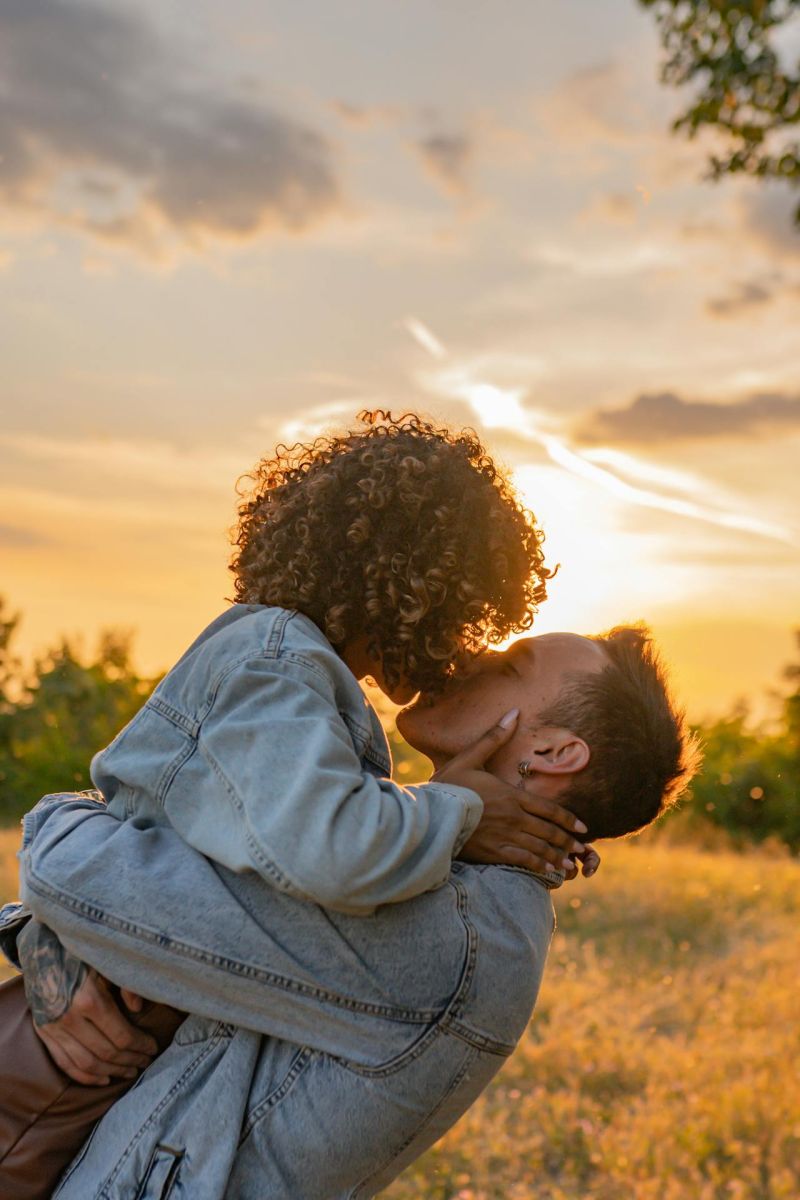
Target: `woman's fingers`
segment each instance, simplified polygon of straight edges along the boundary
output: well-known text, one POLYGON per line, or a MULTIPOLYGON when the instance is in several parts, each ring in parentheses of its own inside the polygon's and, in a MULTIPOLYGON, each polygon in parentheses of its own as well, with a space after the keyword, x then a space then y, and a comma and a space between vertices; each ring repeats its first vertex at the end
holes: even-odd
POLYGON ((570 881, 576 878, 578 873, 578 869, 577 865, 573 860, 569 859, 570 864, 571 864, 569 869, 565 869, 565 881, 570 881))
POLYGON ((557 846, 552 845, 547 839, 521 831, 515 839, 515 844, 532 854, 545 865, 536 869, 543 870, 555 868, 556 870, 568 872, 574 865, 571 859, 557 846))
POLYGON ((586 849, 585 845, 577 840, 568 832, 544 819, 526 813, 522 819, 520 830, 525 835, 537 837, 557 851, 561 852, 562 857, 573 854, 582 855, 586 849))
MULTIPOLYGON (((522 867, 528 870, 540 873, 548 873, 553 871, 554 865, 551 861, 533 848, 524 848, 517 843, 504 847, 503 861, 509 865, 522 867)), ((564 870, 563 866, 556 869, 564 870)))
MULTIPOLYGON (((554 801, 539 796, 535 793, 524 790, 520 802, 523 808, 532 815, 543 819, 560 828, 579 835, 588 832, 586 825, 572 813, 554 801)), ((581 851, 586 848, 581 845, 581 851)))
POLYGON ((584 854, 579 856, 582 863, 582 872, 584 876, 588 878, 595 874, 601 863, 601 859, 598 853, 593 846, 587 846, 584 854))

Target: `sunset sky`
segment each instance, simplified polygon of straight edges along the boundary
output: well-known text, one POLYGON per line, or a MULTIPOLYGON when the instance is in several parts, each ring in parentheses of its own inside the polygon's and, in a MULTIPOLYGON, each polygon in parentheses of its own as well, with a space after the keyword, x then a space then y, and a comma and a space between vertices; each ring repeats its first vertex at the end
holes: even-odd
MULTIPOLYGON (((722 711, 741 694, 761 697, 793 653, 792 629, 800 625, 800 247, 788 187, 702 181, 707 142, 687 143, 667 131, 685 100, 657 82, 661 54, 654 22, 633 0, 359 0, 102 1, 0 0, 0 349, 3 379, 0 433, 0 593, 24 618, 18 645, 29 655, 66 633, 83 635, 89 648, 101 627, 135 628, 135 660, 146 672, 166 668, 225 603, 235 481, 278 442, 345 425, 364 407, 412 408, 479 431, 508 468, 547 533, 547 559, 562 564, 536 628, 592 632, 625 619, 647 618, 660 637, 693 716, 722 711)), ((800 21, 782 42, 788 56, 800 53, 800 21)))

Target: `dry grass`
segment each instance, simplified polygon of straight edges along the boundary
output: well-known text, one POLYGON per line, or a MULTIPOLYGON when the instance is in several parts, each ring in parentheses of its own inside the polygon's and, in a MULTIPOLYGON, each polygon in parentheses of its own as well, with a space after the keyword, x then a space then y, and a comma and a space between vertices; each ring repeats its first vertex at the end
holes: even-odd
POLYGON ((386 1193, 387 1200, 710 1200, 796 1200, 800 1193, 800 1087, 797 1070, 800 1042, 797 984, 800 866, 786 858, 707 853, 676 846, 607 845, 600 876, 564 889, 558 899, 559 923, 536 1016, 525 1039, 489 1090, 453 1130, 386 1193))
MULTIPOLYGON (((527 1036, 490 1089, 456 1127, 386 1193, 386 1200, 778 1200, 796 1200, 800 1193, 800 1030, 797 977, 800 912, 800 865, 782 856, 715 854, 679 847, 629 844, 606 846, 601 874, 588 884, 581 880, 558 896, 559 924, 536 1017, 527 1036)), ((15 893, 17 831, 0 833, 0 887, 5 898, 15 893)))

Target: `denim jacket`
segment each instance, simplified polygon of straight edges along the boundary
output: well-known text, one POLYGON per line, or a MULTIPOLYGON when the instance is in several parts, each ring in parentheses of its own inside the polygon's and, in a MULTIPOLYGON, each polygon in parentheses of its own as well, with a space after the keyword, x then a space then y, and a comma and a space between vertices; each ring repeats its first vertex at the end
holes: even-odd
MULTIPOLYGON (((337 1200, 363 1200, 374 1195, 449 1128, 489 1082, 524 1030, 535 1001, 555 920, 545 881, 522 869, 454 863, 445 885, 402 904, 381 905, 369 916, 331 912, 272 887, 254 872, 237 874, 193 851, 168 825, 116 818, 88 795, 47 796, 25 820, 21 878, 23 901, 76 954, 119 984, 192 1012, 169 1047, 104 1117, 56 1190, 57 1200, 337 1200)), ((23 916, 10 907, 4 915, 8 934, 23 916)))
MULTIPOLYGON (((109 807, 84 794, 45 798, 24 821, 22 900, 71 950, 118 984, 191 1013, 168 1048, 104 1117, 57 1190, 58 1200, 340 1200, 371 1197, 450 1126, 486 1085, 525 1028, 537 993, 553 925, 552 906, 544 883, 518 868, 476 867, 450 861, 479 819, 481 802, 470 790, 429 784, 408 788, 391 783, 385 734, 356 681, 315 626, 299 614, 257 606, 234 606, 207 629, 168 674, 130 725, 92 762, 93 780, 109 807)), ((6 911, 8 941, 20 915, 6 911)))
POLYGON ((314 623, 300 613, 260 605, 233 605, 206 628, 168 673, 132 721, 92 760, 91 777, 114 815, 170 824, 188 844, 235 873, 254 873, 284 893, 345 912, 367 914, 380 904, 402 901, 444 883, 452 860, 479 822, 483 807, 478 796, 469 789, 432 783, 405 787, 391 781, 389 748, 379 720, 353 675, 314 623))

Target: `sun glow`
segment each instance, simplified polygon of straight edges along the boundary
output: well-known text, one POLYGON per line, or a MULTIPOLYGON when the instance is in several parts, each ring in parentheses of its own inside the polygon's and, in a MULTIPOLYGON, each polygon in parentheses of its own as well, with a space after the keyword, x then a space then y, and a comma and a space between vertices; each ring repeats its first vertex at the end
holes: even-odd
POLYGON ((500 386, 483 378, 480 364, 454 360, 439 339, 419 320, 409 317, 404 325, 418 343, 439 361, 446 360, 444 367, 420 376, 419 383, 441 394, 466 400, 485 427, 509 429, 520 439, 544 450, 553 463, 614 496, 627 505, 655 509, 681 517, 793 545, 797 545, 797 535, 780 524, 734 509, 723 502, 707 503, 709 488, 705 481, 672 472, 631 455, 604 448, 585 453, 571 444, 566 432, 553 429, 554 421, 551 415, 523 407, 522 401, 528 390, 525 386, 500 386), (645 487, 630 482, 615 471, 615 467, 649 485, 645 487))

